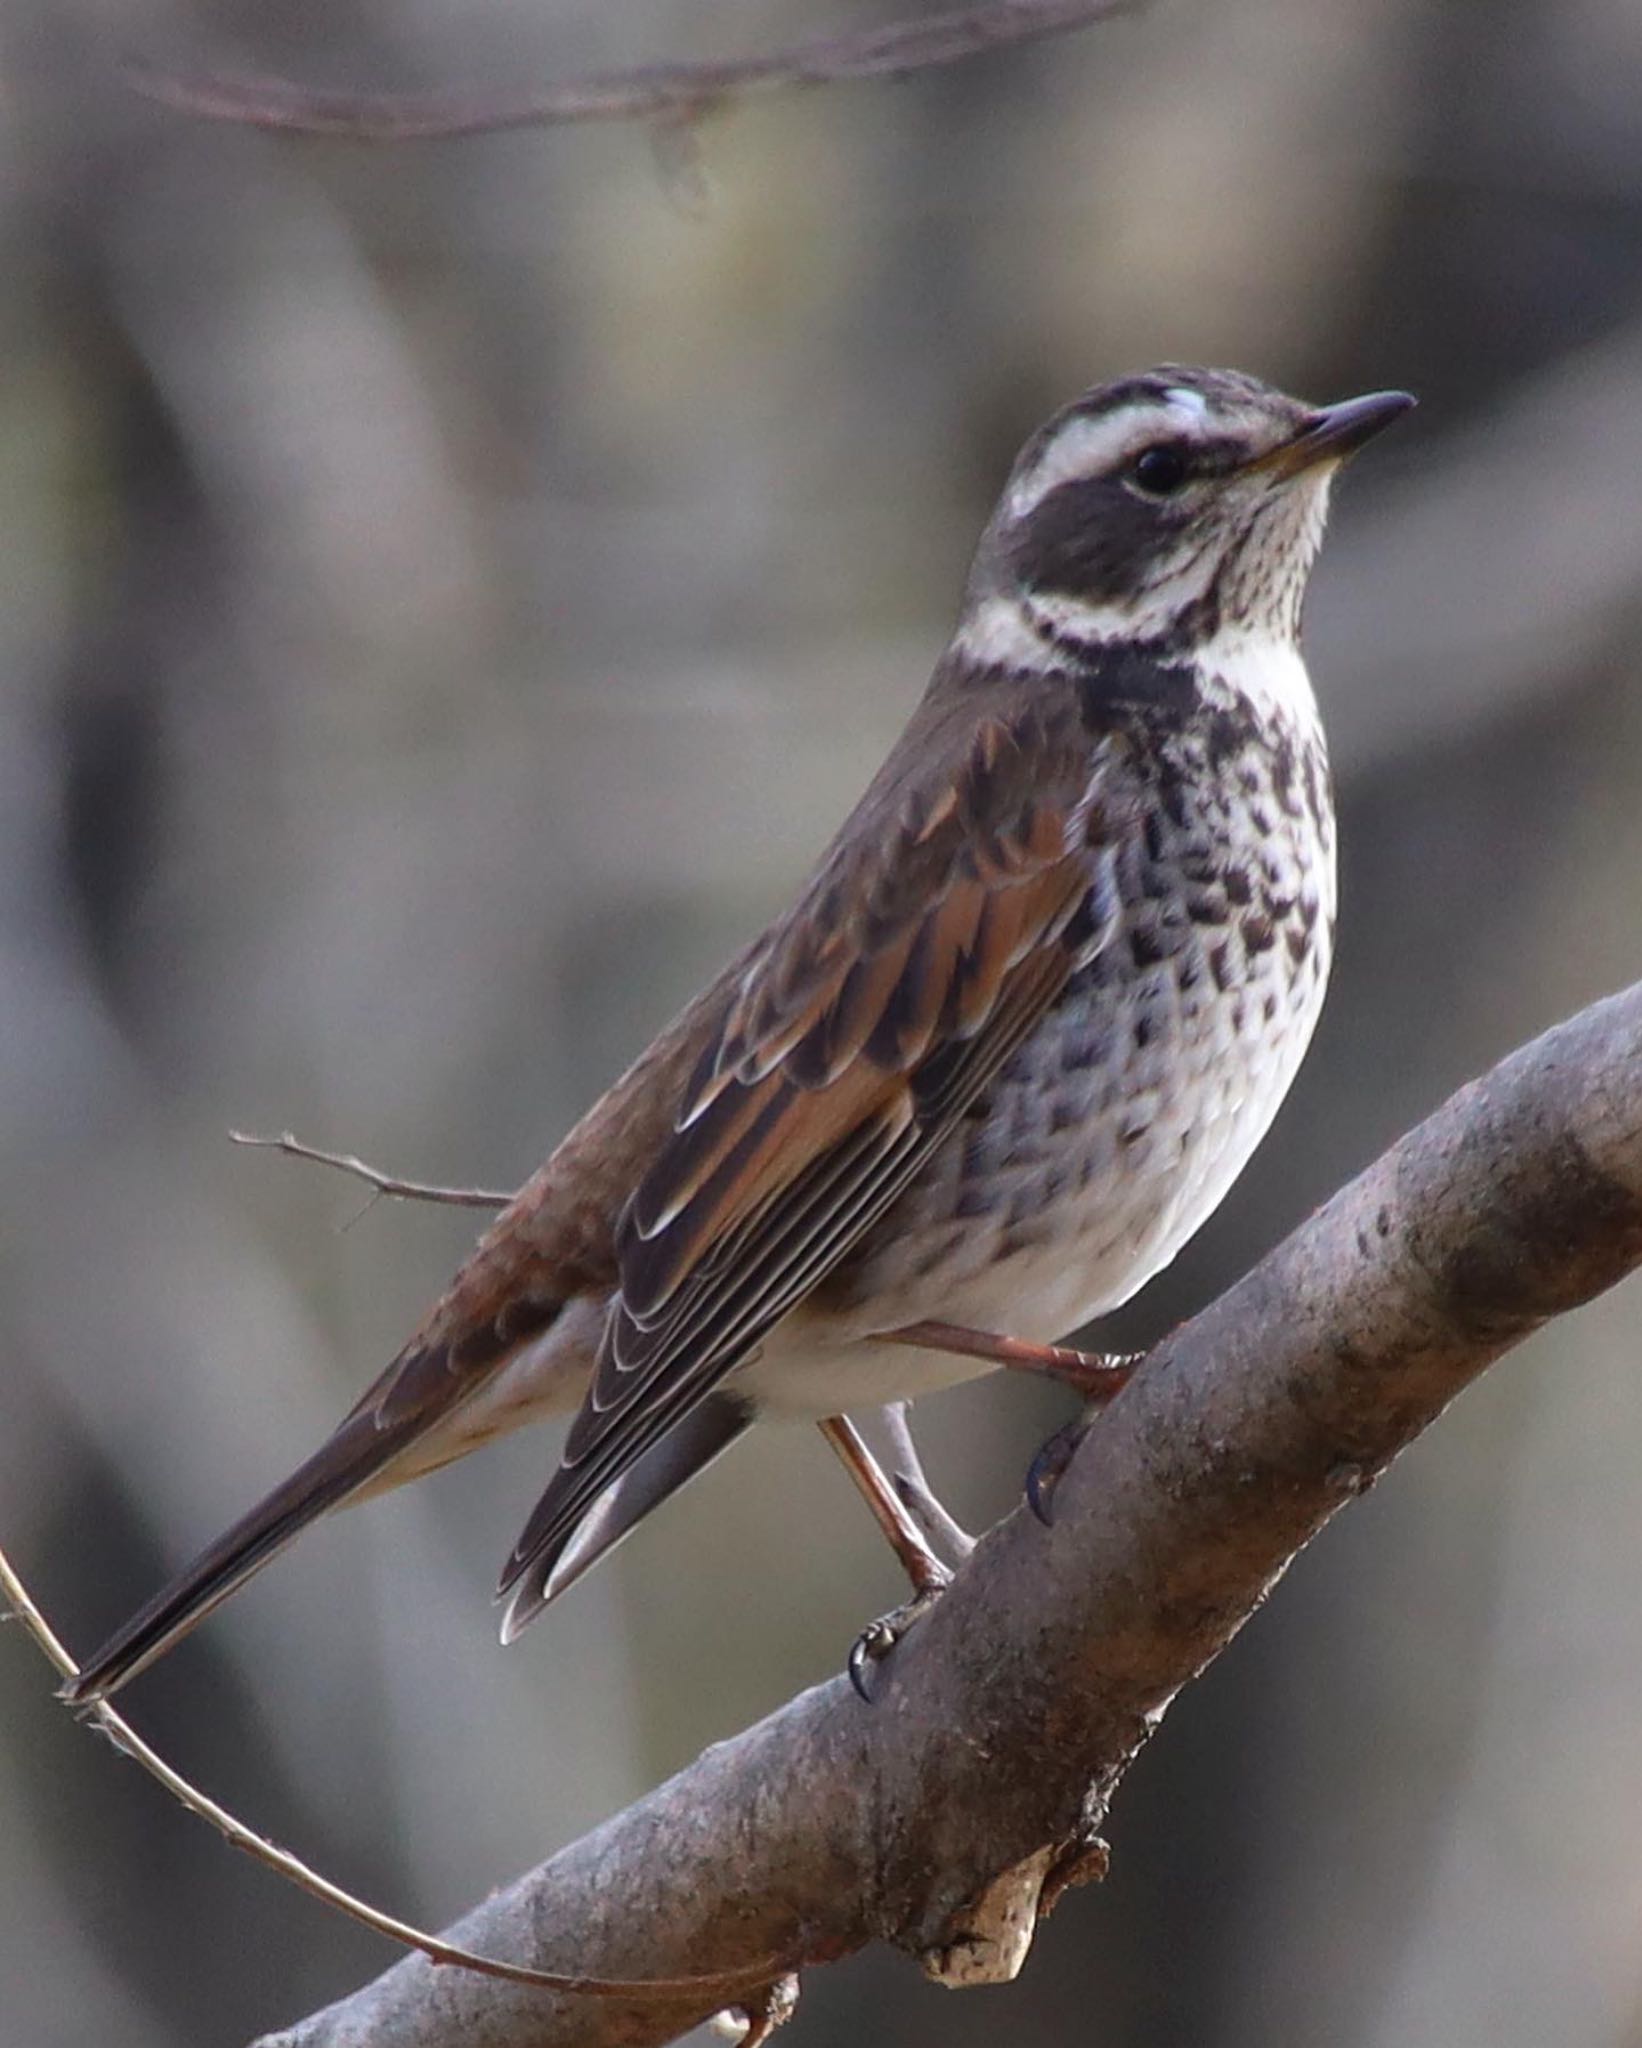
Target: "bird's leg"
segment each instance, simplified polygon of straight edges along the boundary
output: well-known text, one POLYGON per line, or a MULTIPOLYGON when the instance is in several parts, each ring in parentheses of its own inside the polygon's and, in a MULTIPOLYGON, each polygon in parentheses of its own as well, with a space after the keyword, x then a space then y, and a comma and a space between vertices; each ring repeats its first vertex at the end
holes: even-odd
POLYGON ((886 1340, 983 1359, 1013 1370, 1042 1374, 1075 1388, 1086 1403, 1082 1415, 1056 1432, 1039 1451, 1028 1470, 1025 1492, 1032 1513, 1048 1527, 1052 1521, 1054 1489, 1099 1410, 1124 1387, 1145 1357, 1144 1353, 1091 1354, 1070 1347, 1038 1344, 937 1321, 922 1321, 885 1334, 886 1340))
POLYGON ((959 1524, 936 1495, 926 1475, 909 1425, 909 1402, 902 1400, 887 1404, 881 1411, 884 1427, 893 1447, 895 1466, 890 1475, 895 1492, 933 1546, 938 1543, 962 1562, 974 1548, 976 1539, 959 1524))
POLYGON ((845 1466, 910 1579, 913 1599, 868 1626, 854 1643, 847 1662, 851 1682, 862 1699, 870 1701, 870 1671, 949 1584, 953 1573, 934 1553, 855 1426, 842 1415, 820 1421, 821 1432, 845 1466))
POLYGON ((916 1595, 942 1590, 952 1575, 932 1549, 854 1424, 841 1415, 821 1420, 819 1428, 854 1481, 907 1574, 916 1595))
POLYGON ((928 1319, 882 1334, 880 1340, 981 1359, 1014 1370, 1044 1375, 1071 1386, 1088 1401, 1105 1402, 1122 1389, 1145 1353, 1090 1353, 1066 1346, 1041 1344, 928 1319))
MULTIPOLYGON (((851 1475, 912 1583, 913 1599, 869 1626, 853 1646, 848 1663, 851 1679, 863 1699, 869 1698, 868 1674, 950 1581, 951 1573, 934 1552, 933 1540, 944 1540, 963 1559, 975 1544, 948 1513, 929 1487, 907 1423, 904 1403, 895 1403, 883 1411, 902 1468, 891 1482, 854 1426, 842 1416, 824 1419, 818 1426, 851 1475)), ((981 1359, 1010 1369, 1041 1374, 1073 1387, 1085 1399, 1085 1416, 1053 1437, 1033 1462, 1025 1491, 1034 1513, 1048 1524, 1054 1487, 1088 1425, 1091 1411, 1105 1405, 1127 1382, 1145 1354, 1090 1354, 1070 1347, 1042 1344, 926 1319, 883 1334, 881 1340, 981 1359)))

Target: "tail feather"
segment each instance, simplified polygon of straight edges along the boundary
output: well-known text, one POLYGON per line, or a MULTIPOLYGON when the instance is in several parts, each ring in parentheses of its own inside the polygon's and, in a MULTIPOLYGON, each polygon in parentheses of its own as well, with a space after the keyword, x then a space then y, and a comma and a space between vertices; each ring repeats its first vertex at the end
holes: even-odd
POLYGON ((214 1542, 116 1632, 61 1689, 61 1698, 78 1705, 108 1698, 161 1656, 280 1552, 311 1522, 364 1490, 427 1427, 424 1417, 410 1417, 384 1428, 367 1412, 355 1412, 308 1461, 214 1542))
POLYGON ((532 1619, 619 1543, 651 1511, 723 1454, 755 1419, 746 1402, 718 1391, 696 1405, 623 1475, 599 1495, 585 1515, 566 1532, 533 1550, 529 1530, 519 1546, 524 1560, 511 1564, 499 1596, 507 1601, 501 1629, 503 1644, 511 1643, 532 1619))

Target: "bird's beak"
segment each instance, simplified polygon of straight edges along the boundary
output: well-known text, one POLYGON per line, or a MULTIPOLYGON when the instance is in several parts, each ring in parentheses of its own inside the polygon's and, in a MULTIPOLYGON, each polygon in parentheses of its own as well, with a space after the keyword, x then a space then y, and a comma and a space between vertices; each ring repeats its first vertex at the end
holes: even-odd
POLYGON ((1349 400, 1313 411, 1295 435, 1248 465, 1248 469, 1286 480, 1322 464, 1340 463, 1417 403, 1411 394, 1399 391, 1384 391, 1349 400))

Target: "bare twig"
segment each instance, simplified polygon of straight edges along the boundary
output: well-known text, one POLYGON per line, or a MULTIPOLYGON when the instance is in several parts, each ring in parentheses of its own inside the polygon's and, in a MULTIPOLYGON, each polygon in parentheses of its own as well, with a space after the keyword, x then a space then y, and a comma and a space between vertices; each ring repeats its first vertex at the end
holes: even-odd
MULTIPOLYGON (((839 1679, 807 1692, 479 1907, 452 1932, 462 1942, 527 1954, 551 1942, 608 1969, 634 1958, 728 1962, 790 1946, 812 1959, 836 1957, 879 1937, 913 1951, 948 1984, 1001 1978, 1017 1968, 1044 1902, 1104 1866, 1099 1834, 1114 1790, 1176 1693, 1225 1647, 1306 1542, 1493 1361, 1549 1318, 1575 1307, 1642 1264, 1642 985, 1584 1012, 1457 1094, 1209 1308, 1166 1338, 1089 1434, 1058 1485, 1052 1529, 1018 1513, 982 1541, 945 1597, 889 1658, 870 1709, 839 1679)), ((703 1999, 642 2008, 527 1995, 407 1959, 350 1998, 267 2041, 263 2048, 451 2048, 641 2048, 669 2040, 706 2014, 703 1999)))
MULTIPOLYGON (((420 1930, 345 1891, 289 1851, 264 1838, 181 1775, 139 1736, 117 1709, 100 1701, 83 1710, 87 1719, 121 1751, 149 1773, 189 1811, 213 1826, 230 1842, 327 1905, 437 1965, 458 1968, 508 1983, 575 1996, 633 1999, 705 1994, 716 2005, 746 1998, 754 2026, 791 1974, 777 1957, 721 1973, 670 1978, 612 1979, 539 1969, 486 1956, 420 1930)), ((19 1620, 62 1679, 73 1679, 79 1668, 45 1618, 5 1554, 0 1549, 0 1619, 7 1610, 19 1620)))
POLYGON ((496 1210, 513 1200, 512 1191, 441 1186, 403 1179, 377 1170, 356 1156, 327 1151, 304 1143, 288 1131, 272 1137, 235 1131, 229 1131, 230 1142, 243 1147, 275 1150, 283 1155, 337 1169, 365 1182, 373 1191, 373 1197, 496 1210))
POLYGON ((129 83, 147 97, 193 115, 283 132, 391 142, 452 138, 553 124, 634 119, 692 121, 733 98, 853 80, 904 77, 1000 49, 1077 31, 1133 8, 1138 0, 988 0, 984 3, 865 31, 813 37, 762 56, 713 62, 661 64, 586 76, 533 88, 395 94, 311 89, 273 77, 235 79, 206 73, 191 76, 137 63, 128 67, 129 83))

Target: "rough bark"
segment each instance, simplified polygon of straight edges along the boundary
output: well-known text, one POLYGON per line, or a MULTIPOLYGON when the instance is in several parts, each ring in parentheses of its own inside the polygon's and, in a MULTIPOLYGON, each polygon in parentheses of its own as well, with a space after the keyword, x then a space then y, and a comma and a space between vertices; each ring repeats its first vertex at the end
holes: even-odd
MULTIPOLYGON (((868 1707, 839 1679, 811 1689, 474 1910, 450 1934, 463 1945, 546 1967, 631 1976, 729 1968, 775 1953, 798 1963, 837 1958, 875 1938, 896 1943, 951 1983, 1009 1976, 1025 1954, 1040 1886, 1099 1870, 1098 1835, 1121 1777, 1177 1692, 1235 1635, 1303 1545, 1489 1364, 1547 1320, 1590 1299, 1642 1262, 1642 983, 1583 1012, 1467 1086, 1328 1203, 1220 1299, 1165 1340, 1088 1436, 1059 1486, 1052 1529, 1019 1511, 986 1537, 950 1592, 895 1652, 868 1707)), ((575 2048, 665 2042, 704 2016, 705 2004, 556 1999, 409 1958, 345 2001, 268 2040, 264 2048, 575 2048)))

